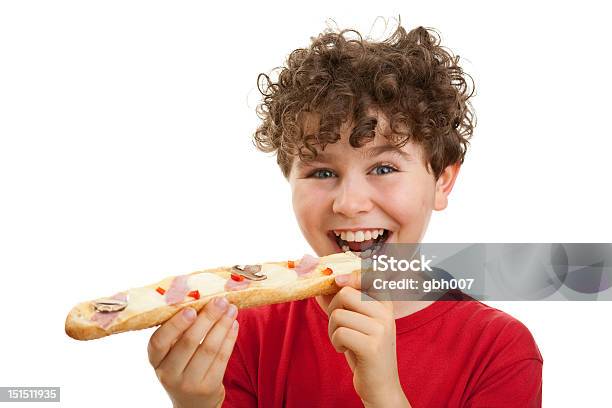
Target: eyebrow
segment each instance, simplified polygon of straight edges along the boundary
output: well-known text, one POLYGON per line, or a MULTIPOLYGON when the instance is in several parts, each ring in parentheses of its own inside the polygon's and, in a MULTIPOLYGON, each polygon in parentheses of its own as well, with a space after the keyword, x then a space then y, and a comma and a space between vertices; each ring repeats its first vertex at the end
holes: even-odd
POLYGON ((372 158, 387 152, 391 152, 398 155, 407 160, 411 160, 412 158, 411 154, 401 149, 394 145, 385 145, 373 147, 367 150, 366 149, 365 157, 372 158))
MULTIPOLYGON (((399 156, 405 160, 411 161, 413 157, 411 154, 393 145, 380 146, 372 147, 364 151, 363 156, 370 159, 385 153, 390 152, 394 155, 399 156)), ((311 160, 304 161, 300 160, 297 161, 296 166, 299 169, 312 167, 318 164, 324 164, 332 161, 333 155, 323 152, 318 152, 317 157, 311 160)))
MULTIPOLYGON (((373 158, 385 153, 390 152, 408 161, 412 160, 413 156, 409 153, 393 145, 385 145, 381 146, 372 147, 364 151, 364 158, 373 158)), ((295 164, 299 167, 306 167, 311 166, 314 164, 321 164, 326 162, 330 162, 333 156, 327 153, 323 152, 318 152, 316 158, 304 162, 300 160, 295 164)))

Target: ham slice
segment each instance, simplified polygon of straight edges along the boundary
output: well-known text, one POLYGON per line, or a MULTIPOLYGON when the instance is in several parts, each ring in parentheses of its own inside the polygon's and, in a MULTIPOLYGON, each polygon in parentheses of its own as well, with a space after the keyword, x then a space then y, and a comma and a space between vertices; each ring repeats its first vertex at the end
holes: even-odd
POLYGON ((165 294, 165 299, 166 303, 170 305, 178 303, 183 301, 189 291, 189 289, 187 285, 188 275, 181 275, 175 277, 172 281, 168 289, 165 294))
MULTIPOLYGON (((95 322, 104 329, 108 328, 112 323, 120 312, 121 311, 113 312, 102 312, 96 311, 91 318, 91 321, 95 322)), ((127 292, 121 292, 112 296, 111 298, 116 300, 127 301, 127 292)))
POLYGON ((225 290, 228 291, 232 291, 246 289, 250 284, 252 282, 245 278, 244 280, 240 281, 236 281, 230 278, 226 282, 225 286, 225 290))
POLYGON ((302 258, 299 263, 294 269, 298 276, 302 276, 311 272, 318 266, 319 262, 319 258, 306 254, 302 258))

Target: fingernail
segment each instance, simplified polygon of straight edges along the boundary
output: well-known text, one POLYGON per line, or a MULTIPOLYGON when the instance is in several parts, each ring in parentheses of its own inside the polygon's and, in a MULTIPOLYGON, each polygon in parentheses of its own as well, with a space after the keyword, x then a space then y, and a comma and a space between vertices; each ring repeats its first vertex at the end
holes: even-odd
POLYGON ((229 317, 231 317, 235 316, 237 312, 237 308, 234 304, 230 305, 226 313, 229 317))
POLYGON ((348 275, 339 275, 335 276, 335 282, 338 284, 344 284, 348 282, 350 278, 348 275))
POLYGON ((184 308, 182 314, 183 316, 186 321, 189 322, 193 321, 196 315, 196 313, 194 309, 192 308, 184 308))
POLYGON ((237 331, 239 326, 239 324, 237 320, 235 320, 232 325, 232 330, 237 331))
POLYGON ((224 311, 226 307, 227 307, 229 303, 226 298, 222 297, 215 299, 215 305, 224 311))

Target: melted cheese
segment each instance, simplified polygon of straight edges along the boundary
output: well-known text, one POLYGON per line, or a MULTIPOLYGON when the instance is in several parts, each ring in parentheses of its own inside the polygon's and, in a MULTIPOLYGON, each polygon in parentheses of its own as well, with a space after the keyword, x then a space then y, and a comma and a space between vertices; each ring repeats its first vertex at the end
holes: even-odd
POLYGON ((355 255, 351 252, 346 253, 340 253, 331 255, 321 258, 322 262, 318 268, 319 271, 321 271, 328 267, 333 270, 333 275, 337 275, 348 274, 354 271, 361 269, 361 258, 355 255))
POLYGON ((216 274, 208 272, 201 272, 203 273, 194 274, 189 276, 187 284, 190 291, 197 290, 199 291, 201 297, 213 295, 219 293, 225 292, 225 287, 226 279, 216 274))
POLYGON ((143 287, 132 289, 128 292, 128 304, 123 314, 136 314, 162 306, 166 305, 164 297, 157 292, 154 287, 143 287))
POLYGON ((263 264, 261 272, 267 276, 267 279, 259 281, 256 281, 260 286, 265 287, 275 287, 285 285, 296 281, 298 277, 296 272, 292 269, 280 265, 274 264, 263 264))

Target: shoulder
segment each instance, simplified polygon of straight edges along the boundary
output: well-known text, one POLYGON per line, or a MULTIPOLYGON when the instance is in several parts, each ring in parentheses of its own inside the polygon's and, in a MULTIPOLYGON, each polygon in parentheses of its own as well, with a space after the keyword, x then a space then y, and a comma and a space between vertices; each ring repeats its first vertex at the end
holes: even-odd
POLYGON ((464 295, 449 312, 445 318, 460 326, 462 334, 470 339, 485 351, 495 350, 495 354, 499 357, 505 354, 509 360, 519 361, 525 359, 533 359, 543 361, 540 351, 531 332, 520 320, 501 310, 468 297, 464 295))
POLYGON ((470 374, 467 406, 541 406, 542 378, 543 359, 539 349, 529 329, 518 319, 501 310, 473 299, 467 298, 456 302, 445 316, 446 324, 454 328, 454 344, 465 352, 459 357, 470 374))

